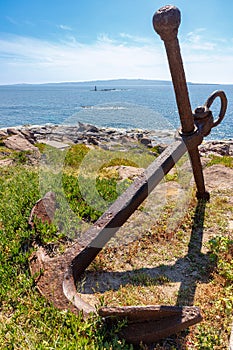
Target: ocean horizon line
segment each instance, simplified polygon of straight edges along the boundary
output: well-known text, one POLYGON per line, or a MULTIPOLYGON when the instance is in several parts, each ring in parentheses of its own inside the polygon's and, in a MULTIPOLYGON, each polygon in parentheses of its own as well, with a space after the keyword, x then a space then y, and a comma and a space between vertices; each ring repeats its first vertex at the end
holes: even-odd
MULTIPOLYGON (((0 87, 9 86, 32 86, 37 85, 35 86, 47 85, 51 86, 52 85, 63 85, 68 86, 68 85, 72 86, 76 85, 80 86, 81 85, 89 85, 101 84, 106 85, 110 84, 125 85, 131 85, 136 86, 134 85, 143 86, 144 83, 146 86, 151 85, 168 85, 173 86, 172 84, 172 80, 151 79, 135 78, 121 78, 117 79, 101 79, 93 80, 71 81, 48 82, 37 82, 33 83, 23 82, 17 83, 1 84, 0 82, 0 87)), ((223 83, 197 82, 193 82, 189 81, 188 80, 187 85, 217 85, 215 86, 221 85, 226 86, 233 85, 233 83, 223 83)))

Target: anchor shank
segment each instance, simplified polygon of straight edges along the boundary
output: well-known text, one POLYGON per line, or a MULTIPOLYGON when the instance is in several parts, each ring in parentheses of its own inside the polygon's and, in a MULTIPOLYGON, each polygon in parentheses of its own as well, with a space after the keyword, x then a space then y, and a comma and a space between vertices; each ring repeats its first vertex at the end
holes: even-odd
POLYGON ((186 134, 194 131, 194 121, 191 108, 183 65, 178 38, 177 39, 178 28, 180 24, 181 17, 179 9, 174 6, 167 5, 163 7, 156 12, 153 18, 153 25, 155 30, 160 36, 164 43, 167 55, 170 70, 175 93, 177 105, 180 117, 182 128, 182 132, 186 134))
POLYGON ((172 41, 164 41, 165 46, 169 64, 176 100, 182 128, 182 133, 186 134, 194 132, 194 122, 191 108, 187 86, 186 81, 185 74, 182 61, 178 39, 176 38, 172 41))
POLYGON ((197 188, 197 190, 196 195, 197 199, 202 199, 209 200, 209 194, 210 193, 206 192, 204 178, 200 156, 198 148, 197 147, 189 151, 190 161, 192 166, 194 177, 197 188))
MULTIPOLYGON (((186 80, 180 49, 179 42, 177 37, 179 24, 180 26, 181 17, 179 9, 174 6, 167 5, 158 10, 153 17, 153 24, 155 31, 159 34, 165 45, 168 60, 174 88, 178 110, 179 112, 181 123, 182 135, 185 142, 185 137, 195 133, 194 119, 191 108, 186 80)), ((189 153, 192 167, 197 188, 197 198, 208 198, 208 194, 205 189, 205 185, 198 147, 196 146, 191 148, 187 146, 189 153)))

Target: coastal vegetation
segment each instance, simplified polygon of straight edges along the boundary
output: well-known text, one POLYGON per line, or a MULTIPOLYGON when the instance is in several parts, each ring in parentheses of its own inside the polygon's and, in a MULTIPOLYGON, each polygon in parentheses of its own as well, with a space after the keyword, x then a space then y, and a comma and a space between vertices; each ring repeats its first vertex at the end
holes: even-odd
MULTIPOLYGON (((79 183, 87 184, 88 171, 92 159, 90 154, 89 162, 84 162, 91 149, 85 145, 74 145, 65 151, 60 151, 46 145, 38 144, 37 146, 41 153, 41 163, 36 166, 30 164, 30 151, 11 151, 2 144, 0 149, 1 159, 11 159, 11 166, 0 166, 0 281, 0 349, 107 349, 137 349, 133 345, 128 344, 117 335, 125 323, 118 323, 110 329, 99 316, 93 315, 84 321, 81 314, 77 316, 69 311, 55 309, 37 290, 35 278, 31 276, 29 269, 29 260, 32 253, 40 245, 44 246, 51 255, 61 254, 75 237, 75 225, 81 221, 83 231, 101 215, 105 208, 102 204, 108 205, 132 183, 132 178, 120 179, 115 166, 145 167, 155 158, 150 149, 143 151, 143 158, 139 161, 142 148, 135 148, 127 159, 121 151, 117 151, 114 159, 106 160, 106 152, 95 147, 94 158, 100 164, 93 179, 88 178, 90 184, 94 182, 99 196, 95 205, 91 205, 93 198, 86 198, 79 183), (60 206, 52 224, 39 223, 31 230, 28 225, 28 219, 33 205, 50 186, 55 186, 60 206), (67 223, 68 213, 67 204, 74 214, 72 222, 67 223)), ((184 215, 176 221, 176 226, 172 226, 172 233, 168 229, 168 222, 174 215, 176 200, 172 197, 165 203, 158 218, 150 217, 150 211, 144 203, 138 210, 137 215, 149 216, 149 225, 140 227, 142 231, 138 238, 124 244, 117 243, 104 248, 84 275, 78 288, 85 289, 85 281, 89 279, 93 282, 92 293, 98 301, 98 306, 105 305, 174 304, 183 305, 195 304, 200 307, 203 317, 203 322, 187 330, 155 344, 153 349, 227 349, 231 330, 233 306, 233 235, 229 223, 233 215, 231 196, 227 190, 219 188, 211 192, 211 202, 205 203, 196 201, 194 191, 190 192, 184 215), (111 288, 111 283, 103 292, 101 279, 109 273, 116 282, 118 288, 111 288), (204 232, 208 232, 203 243, 204 232)), ((219 164, 232 168, 232 157, 209 156, 208 165, 219 164)), ((179 179, 179 172, 175 169, 166 180, 176 186, 179 179)), ((146 345, 140 344, 138 349, 152 349, 146 345)))

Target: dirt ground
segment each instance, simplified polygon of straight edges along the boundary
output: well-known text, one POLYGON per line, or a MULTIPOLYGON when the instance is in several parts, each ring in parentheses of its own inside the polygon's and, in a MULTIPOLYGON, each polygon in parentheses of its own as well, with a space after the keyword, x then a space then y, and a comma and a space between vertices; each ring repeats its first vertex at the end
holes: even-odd
MULTIPOLYGON (((169 181, 161 183, 152 193, 145 202, 119 230, 116 236, 103 250, 88 269, 78 285, 78 289, 82 298, 93 305, 99 304, 102 297, 107 305, 157 304, 186 305, 194 305, 196 292, 199 285, 207 283, 211 272, 207 243, 210 239, 219 234, 217 224, 210 226, 208 222, 208 203, 197 203, 191 191, 181 182, 169 181), (187 212, 189 207, 193 207, 193 213, 192 218, 187 212)), ((204 170, 206 186, 211 195, 210 203, 217 198, 223 198, 226 203, 226 207, 233 204, 232 192, 233 188, 233 169, 219 165, 215 165, 204 170)), ((233 221, 232 211, 226 211, 223 216, 224 225, 228 225, 228 230, 232 231, 233 221)))

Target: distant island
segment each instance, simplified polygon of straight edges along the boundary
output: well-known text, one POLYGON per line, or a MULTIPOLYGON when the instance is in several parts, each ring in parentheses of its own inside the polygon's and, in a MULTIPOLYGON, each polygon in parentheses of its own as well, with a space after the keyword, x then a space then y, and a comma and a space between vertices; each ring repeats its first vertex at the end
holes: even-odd
MULTIPOLYGON (((24 86, 36 85, 53 86, 88 86, 99 89, 99 88, 109 86, 112 90, 115 89, 120 86, 128 86, 126 87, 135 86, 154 86, 163 85, 172 86, 172 81, 166 80, 162 80, 140 79, 112 79, 110 80, 95 80, 91 81, 71 82, 64 82, 52 83, 30 84, 25 83, 21 84, 13 84, 11 85, 24 86)), ((219 84, 201 83, 197 83, 187 82, 188 85, 221 85, 219 84)))

